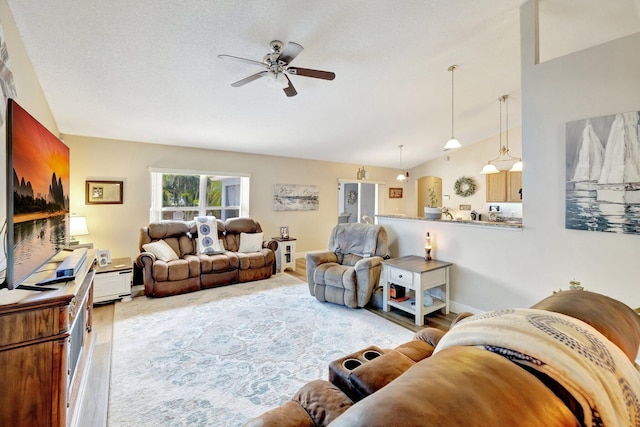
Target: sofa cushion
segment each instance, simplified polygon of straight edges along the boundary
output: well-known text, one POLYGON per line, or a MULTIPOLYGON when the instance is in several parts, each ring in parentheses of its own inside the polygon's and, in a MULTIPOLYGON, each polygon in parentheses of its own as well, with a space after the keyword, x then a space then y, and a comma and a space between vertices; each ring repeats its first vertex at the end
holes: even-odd
POLYGON ((223 253, 224 249, 220 247, 218 236, 217 221, 215 216, 207 216, 203 217, 196 217, 195 221, 197 229, 197 241, 198 253, 205 254, 216 254, 223 253))
POLYGON ((164 261, 170 261, 179 259, 179 258, 175 251, 163 240, 159 240, 154 242, 143 245, 143 249, 148 252, 153 254, 157 259, 164 261))
POLYGON ((316 426, 327 426, 337 418, 353 404, 352 400, 338 388, 329 382, 324 380, 314 380, 303 386, 294 396, 292 400, 299 403, 307 412, 314 422, 316 426))
POLYGON ((264 236, 264 233, 246 233, 242 232, 240 235, 240 242, 238 252, 245 253, 256 252, 261 250, 264 236))

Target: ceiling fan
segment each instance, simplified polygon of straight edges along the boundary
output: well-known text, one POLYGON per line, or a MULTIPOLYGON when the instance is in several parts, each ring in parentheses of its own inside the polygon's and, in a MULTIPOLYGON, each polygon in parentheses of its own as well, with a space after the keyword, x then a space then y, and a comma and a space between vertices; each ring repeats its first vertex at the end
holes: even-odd
POLYGON ((222 59, 229 59, 251 64, 258 65, 266 69, 265 70, 250 76, 231 84, 234 87, 239 87, 258 79, 264 77, 276 87, 281 88, 288 97, 296 96, 297 92, 287 75, 288 74, 309 77, 327 80, 333 80, 335 77, 335 73, 331 72, 290 66, 290 64, 302 51, 304 47, 299 44, 294 42, 290 42, 285 46, 280 40, 275 40, 270 43, 271 52, 265 55, 262 62, 230 55, 222 54, 217 56, 222 59))

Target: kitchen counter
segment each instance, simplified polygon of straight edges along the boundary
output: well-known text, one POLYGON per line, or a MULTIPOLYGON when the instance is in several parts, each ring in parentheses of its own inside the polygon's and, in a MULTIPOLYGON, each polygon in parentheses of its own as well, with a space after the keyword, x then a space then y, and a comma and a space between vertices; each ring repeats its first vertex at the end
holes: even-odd
POLYGON ((443 223, 450 223, 465 226, 478 227, 502 229, 518 230, 522 230, 523 226, 521 222, 513 221, 481 221, 438 219, 429 219, 422 217, 413 217, 402 215, 376 215, 376 217, 381 218, 399 219, 408 220, 425 221, 443 223))

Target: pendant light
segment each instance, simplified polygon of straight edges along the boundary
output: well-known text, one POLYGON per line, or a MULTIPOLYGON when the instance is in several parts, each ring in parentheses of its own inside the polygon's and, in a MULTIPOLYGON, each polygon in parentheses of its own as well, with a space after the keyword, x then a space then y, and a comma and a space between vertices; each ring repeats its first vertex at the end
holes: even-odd
POLYGON ((458 68, 457 65, 451 65, 448 69, 451 73, 452 82, 451 85, 451 137, 444 146, 444 150, 446 151, 454 149, 461 148, 462 146, 458 140, 454 136, 454 71, 458 68))
MULTIPOLYGON (((399 181, 404 181, 408 179, 409 177, 409 173, 407 170, 405 174, 401 173, 395 178, 399 181)), ((403 167, 403 163, 402 152, 403 145, 399 145, 398 147, 400 150, 400 168, 402 171, 403 167)))
POLYGON ((500 105, 500 112, 499 147, 499 155, 494 159, 489 161, 483 168, 480 173, 483 174, 494 174, 504 170, 515 171, 522 171, 522 159, 514 157, 509 154, 508 133, 508 95, 504 95, 498 98, 500 105), (506 117, 506 124, 505 128, 506 140, 506 145, 502 146, 502 104, 505 103, 506 117))

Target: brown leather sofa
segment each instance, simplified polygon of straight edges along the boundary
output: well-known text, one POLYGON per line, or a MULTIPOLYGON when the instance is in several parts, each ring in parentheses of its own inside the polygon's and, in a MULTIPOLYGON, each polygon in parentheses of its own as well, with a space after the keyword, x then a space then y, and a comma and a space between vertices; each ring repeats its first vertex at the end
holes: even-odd
POLYGON ((197 230, 195 221, 166 220, 152 223, 140 229, 139 247, 140 253, 136 260, 137 267, 142 269, 145 295, 152 297, 162 297, 196 291, 202 289, 269 278, 276 270, 275 253, 277 241, 272 239, 263 241, 260 251, 245 253, 238 252, 241 233, 261 233, 262 229, 257 221, 249 218, 233 218, 225 221, 217 220, 217 236, 224 244, 224 253, 216 254, 202 254, 197 252, 197 230), (155 255, 144 250, 143 245, 162 240, 173 249, 179 259, 167 261, 157 259, 155 255))
MULTIPOLYGON (((329 381, 317 380, 306 385, 288 402, 248 422, 247 427, 294 426, 370 427, 383 426, 412 426, 449 427, 453 426, 574 427, 589 425, 637 425, 640 421, 640 372, 634 364, 640 344, 640 316, 621 302, 596 293, 585 291, 563 291, 546 298, 527 311, 509 310, 488 313, 486 317, 498 318, 504 313, 516 315, 526 311, 532 316, 525 323, 537 318, 548 319, 541 326, 542 335, 549 334, 562 347, 561 354, 579 352, 577 366, 586 360, 608 373, 617 373, 619 379, 609 382, 595 382, 590 392, 591 405, 604 409, 602 413, 584 410, 584 395, 570 391, 551 376, 543 373, 547 367, 543 365, 540 370, 520 359, 518 354, 504 354, 476 345, 442 345, 452 336, 459 336, 462 330, 471 335, 469 326, 478 323, 482 315, 465 320, 469 313, 458 315, 447 334, 429 327, 418 332, 412 341, 362 364, 355 363, 351 366, 344 362, 362 359, 361 353, 354 353, 329 365, 329 381), (622 417, 608 423, 598 419, 611 403, 623 406, 622 417), (625 398, 606 400, 599 396, 606 389, 619 389, 625 398), (564 339, 563 332, 573 328, 589 339, 574 341, 564 339), (589 325, 605 337, 592 340, 589 325), (341 373, 340 366, 353 368, 341 373), (599 347, 596 342, 605 342, 607 346, 599 347)), ((496 331, 505 344, 523 339, 508 327, 496 331)), ((577 383, 585 379, 570 376, 576 373, 570 364, 564 375, 568 375, 568 384, 577 383)))

